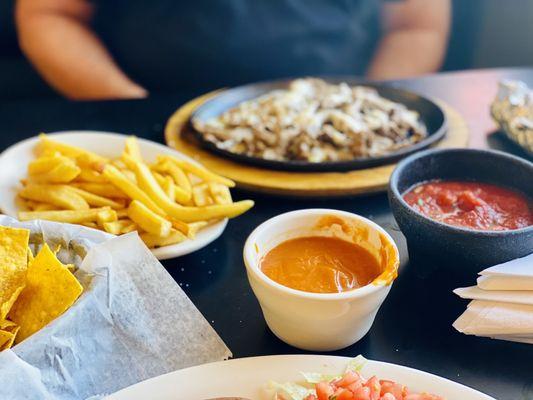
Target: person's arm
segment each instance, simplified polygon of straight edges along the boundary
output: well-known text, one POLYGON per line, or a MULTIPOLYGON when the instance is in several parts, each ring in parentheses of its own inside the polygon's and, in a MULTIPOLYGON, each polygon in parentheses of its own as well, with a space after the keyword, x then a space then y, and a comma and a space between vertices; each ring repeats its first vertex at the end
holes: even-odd
POLYGON ((16 4, 16 22, 21 49, 48 83, 66 97, 74 99, 138 98, 147 96, 147 91, 131 80, 122 72, 98 37, 91 31, 89 23, 93 11, 90 3, 86 0, 18 0, 16 4))
POLYGON ((437 71, 441 65, 446 50, 450 21, 450 0, 400 0, 388 2, 383 6, 382 19, 384 33, 368 71, 368 77, 375 79, 405 78, 437 71))

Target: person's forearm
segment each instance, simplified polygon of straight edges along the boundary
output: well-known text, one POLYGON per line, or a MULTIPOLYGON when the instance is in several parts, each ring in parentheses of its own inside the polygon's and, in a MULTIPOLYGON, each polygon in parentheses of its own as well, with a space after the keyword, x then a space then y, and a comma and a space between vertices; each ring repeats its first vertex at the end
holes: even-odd
POLYGON ((130 98, 142 97, 146 96, 146 91, 127 77, 118 67, 108 52, 98 38, 84 23, 69 15, 48 11, 33 13, 26 13, 24 11, 17 14, 17 18, 20 44, 23 51, 48 83, 67 97, 75 99, 130 98))
POLYGON ((433 72, 437 70, 440 66, 445 52, 446 44, 445 37, 437 32, 429 30, 401 30, 389 33, 384 37, 379 45, 376 53, 368 71, 368 77, 372 79, 384 79, 405 78, 433 72))

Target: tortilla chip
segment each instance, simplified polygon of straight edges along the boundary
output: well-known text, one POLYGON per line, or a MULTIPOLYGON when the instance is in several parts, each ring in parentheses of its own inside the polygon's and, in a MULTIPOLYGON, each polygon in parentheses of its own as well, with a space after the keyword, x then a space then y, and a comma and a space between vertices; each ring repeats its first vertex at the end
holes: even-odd
POLYGON ((16 338, 17 344, 45 326, 50 322, 62 314, 73 304, 83 291, 81 285, 67 267, 59 261, 49 247, 45 244, 28 267, 26 286, 13 306, 9 315, 10 319, 21 327, 16 338))
POLYGON ((11 347, 13 343, 15 336, 13 333, 2 330, 0 330, 0 351, 2 351, 11 347))
POLYGON ((28 260, 28 264, 32 262, 34 258, 33 254, 30 248, 27 249, 28 260))
POLYGON ((26 279, 26 275, 28 262, 27 253, 29 238, 29 230, 0 226, 0 320, 4 320, 12 306, 24 287, 26 279))
POLYGON ((0 321, 0 336, 0 351, 11 348, 14 343, 17 334, 20 328, 18 325, 11 321, 7 320, 2 320, 4 321, 0 321), (6 337, 7 339, 4 343, 3 341, 6 337))
POLYGON ((12 331, 19 327, 18 326, 17 324, 9 320, 2 320, 4 321, 0 321, 0 330, 4 330, 10 332, 14 332, 12 331))

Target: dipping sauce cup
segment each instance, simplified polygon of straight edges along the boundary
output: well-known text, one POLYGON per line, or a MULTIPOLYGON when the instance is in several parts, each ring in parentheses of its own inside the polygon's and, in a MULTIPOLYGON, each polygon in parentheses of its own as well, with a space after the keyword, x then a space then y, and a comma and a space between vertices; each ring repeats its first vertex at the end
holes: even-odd
POLYGON ((388 233, 378 225, 363 217, 343 211, 327 209, 308 209, 285 213, 268 220, 256 228, 247 239, 244 249, 244 259, 250 284, 261 306, 266 323, 275 335, 285 342, 297 348, 314 351, 330 351, 344 348, 358 341, 369 331, 379 308, 386 297, 397 274, 399 263, 399 253, 396 245, 388 233), (261 269, 261 259, 272 249, 281 243, 294 238, 311 236, 334 237, 354 243, 366 249, 378 260, 381 266, 381 274, 367 285, 340 293, 314 293, 297 290, 284 286, 269 278, 261 269))

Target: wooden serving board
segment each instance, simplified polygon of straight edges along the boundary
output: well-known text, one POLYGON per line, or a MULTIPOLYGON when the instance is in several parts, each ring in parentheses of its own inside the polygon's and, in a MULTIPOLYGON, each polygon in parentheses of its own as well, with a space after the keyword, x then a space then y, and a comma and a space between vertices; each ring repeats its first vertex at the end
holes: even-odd
MULTIPOLYGON (((190 101, 177 110, 169 119, 165 128, 165 138, 167 145, 195 159, 210 169, 222 175, 235 181, 240 188, 253 191, 279 195, 301 197, 318 197, 356 195, 385 191, 395 164, 345 172, 293 172, 265 169, 234 162, 211 153, 201 148, 189 139, 183 138, 189 128, 189 120, 193 111, 207 100, 219 93, 218 91, 206 94, 190 101)), ((444 110, 448 125, 448 131, 446 135, 435 147, 443 148, 466 147, 468 143, 468 129, 465 121, 456 110, 444 103, 438 101, 439 106, 444 110)))

